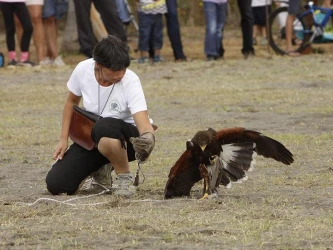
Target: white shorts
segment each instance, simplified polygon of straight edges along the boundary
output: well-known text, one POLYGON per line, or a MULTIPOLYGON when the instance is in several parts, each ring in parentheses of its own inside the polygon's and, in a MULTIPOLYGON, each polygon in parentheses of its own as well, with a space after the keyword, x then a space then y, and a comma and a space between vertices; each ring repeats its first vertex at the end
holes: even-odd
POLYGON ((25 3, 26 1, 26 5, 43 5, 44 4, 44 0, 26 0, 25 3))

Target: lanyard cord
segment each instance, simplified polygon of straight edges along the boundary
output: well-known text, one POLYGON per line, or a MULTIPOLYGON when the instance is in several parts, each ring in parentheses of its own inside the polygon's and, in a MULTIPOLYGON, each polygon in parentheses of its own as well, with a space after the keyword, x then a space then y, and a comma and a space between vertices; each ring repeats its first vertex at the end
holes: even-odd
POLYGON ((100 111, 100 85, 98 82, 98 113, 100 117, 103 112, 109 99, 114 88, 115 84, 113 84, 112 88, 105 103, 103 108, 101 112, 100 111))

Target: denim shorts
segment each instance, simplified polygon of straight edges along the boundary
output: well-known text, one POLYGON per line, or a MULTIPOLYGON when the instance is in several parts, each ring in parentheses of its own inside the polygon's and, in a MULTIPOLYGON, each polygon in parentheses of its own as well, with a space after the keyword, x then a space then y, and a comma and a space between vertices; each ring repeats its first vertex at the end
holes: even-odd
POLYGON ((62 19, 65 15, 67 11, 68 7, 68 0, 44 0, 43 11, 42 16, 43 18, 47 18, 53 16, 58 20, 58 19, 62 19))
POLYGON ((292 15, 296 15, 300 12, 301 8, 301 0, 289 0, 289 2, 288 13, 292 15))

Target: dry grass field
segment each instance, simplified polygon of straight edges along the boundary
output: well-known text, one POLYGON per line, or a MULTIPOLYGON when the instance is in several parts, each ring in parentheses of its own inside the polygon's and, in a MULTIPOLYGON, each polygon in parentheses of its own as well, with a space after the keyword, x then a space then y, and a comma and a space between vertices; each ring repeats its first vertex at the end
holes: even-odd
POLYGON ((254 249, 333 249, 333 166, 332 162, 333 122, 333 96, 332 45, 321 45, 327 52, 321 55, 314 54, 295 58, 277 56, 267 49, 257 47, 257 56, 246 61, 241 57, 240 48, 241 42, 239 32, 227 31, 225 43, 226 54, 224 60, 205 62, 203 54, 203 28, 183 29, 186 55, 193 59, 186 63, 174 63, 167 40, 163 52, 166 62, 155 65, 140 65, 133 63, 130 68, 140 76, 146 95, 150 115, 159 127, 156 137, 156 146, 150 159, 142 168, 146 180, 138 188, 137 196, 132 199, 118 199, 109 194, 90 196, 99 192, 78 194, 74 196, 52 196, 47 192, 44 179, 52 163, 51 155, 59 137, 62 106, 67 92, 66 83, 76 63, 84 57, 76 55, 65 55, 64 60, 69 64, 63 68, 0 69, 0 151, 0 249, 254 249), (192 137, 196 131, 210 127, 219 129, 240 126, 261 132, 282 142, 295 155, 295 162, 289 166, 258 156, 256 169, 248 174, 250 179, 240 184, 233 184, 231 189, 222 188, 218 198, 202 201, 196 199, 202 194, 202 183, 195 185, 191 193, 191 197, 167 200, 163 200, 163 191, 170 168, 184 150, 186 140, 192 137))

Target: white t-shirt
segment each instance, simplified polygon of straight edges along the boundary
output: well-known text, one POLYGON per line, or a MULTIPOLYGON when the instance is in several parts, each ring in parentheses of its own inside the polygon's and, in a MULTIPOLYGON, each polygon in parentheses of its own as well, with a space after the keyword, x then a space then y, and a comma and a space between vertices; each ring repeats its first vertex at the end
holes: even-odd
POLYGON ((127 69, 124 76, 120 82, 107 87, 100 86, 96 80, 94 71, 95 61, 92 59, 88 59, 79 63, 74 70, 67 84, 68 89, 76 96, 82 96, 83 100, 83 104, 86 110, 93 113, 98 114, 103 110, 102 117, 113 117, 135 125, 132 115, 138 112, 147 110, 147 106, 141 83, 139 77, 131 70, 127 69), (98 100, 99 98, 100 102, 98 111, 98 100), (100 97, 97 96, 100 91, 100 97), (104 104, 105 106, 103 111, 104 104))
MULTIPOLYGON (((252 0, 251 7, 253 7, 266 6, 266 0, 252 0)), ((267 5, 271 5, 272 4, 272 0, 267 0, 267 5)))
POLYGON ((25 0, 0 0, 0 2, 14 3, 19 2, 25 2, 25 0))

